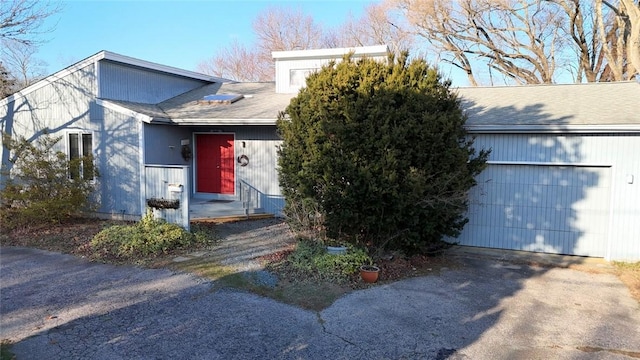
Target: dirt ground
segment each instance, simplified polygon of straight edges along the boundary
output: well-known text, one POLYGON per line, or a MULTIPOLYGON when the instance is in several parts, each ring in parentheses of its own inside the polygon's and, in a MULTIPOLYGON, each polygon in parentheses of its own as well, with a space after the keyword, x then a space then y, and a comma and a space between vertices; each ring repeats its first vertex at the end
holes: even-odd
MULTIPOLYGON (((120 222, 93 219, 78 219, 66 223, 38 226, 27 229, 22 229, 8 233, 0 232, 0 246, 14 246, 29 247, 70 254, 81 257, 88 257, 90 253, 88 244, 96 233, 105 227, 115 224, 124 224, 120 222)), ((381 269, 380 281, 385 282, 429 274, 435 272, 444 267, 455 267, 455 262, 445 256, 416 256, 409 258, 391 255, 377 260, 377 264, 381 269)), ((220 224, 211 223, 209 226, 215 227, 222 239, 228 238, 232 240, 236 240, 244 236, 259 237, 261 227, 276 226, 279 220, 270 219, 220 224)), ((631 264, 615 263, 614 272, 629 289, 633 297, 640 302, 640 263, 631 264)), ((280 260, 292 251, 289 249, 265 255, 261 254, 255 258, 263 262, 280 260)), ((154 260, 155 264, 165 264, 178 254, 172 253, 154 260)), ((291 234, 282 234, 282 241, 291 241, 291 234)), ((182 253, 188 253, 190 249, 185 249, 182 253)), ((581 269, 585 271, 593 271, 593 269, 581 269)), ((283 232, 287 231, 283 226, 283 232)))

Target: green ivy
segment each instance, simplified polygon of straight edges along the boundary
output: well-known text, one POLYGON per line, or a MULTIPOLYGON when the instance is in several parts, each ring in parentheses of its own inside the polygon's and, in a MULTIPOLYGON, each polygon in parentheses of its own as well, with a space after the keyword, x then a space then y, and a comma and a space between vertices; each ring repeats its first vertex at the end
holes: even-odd
POLYGON ((175 224, 168 223, 160 219, 155 219, 149 211, 139 222, 133 225, 116 225, 104 229, 91 240, 90 245, 95 259, 138 259, 167 253, 196 244, 206 244, 215 240, 214 236, 199 231, 192 233, 175 224))
POLYGON ((347 280, 356 273, 361 265, 372 264, 372 260, 363 249, 357 248, 349 245, 345 254, 334 255, 328 253, 325 246, 320 242, 307 239, 301 239, 298 244, 295 251, 286 259, 288 265, 299 272, 304 274, 306 278, 313 278, 321 280, 337 281, 338 282, 347 280))

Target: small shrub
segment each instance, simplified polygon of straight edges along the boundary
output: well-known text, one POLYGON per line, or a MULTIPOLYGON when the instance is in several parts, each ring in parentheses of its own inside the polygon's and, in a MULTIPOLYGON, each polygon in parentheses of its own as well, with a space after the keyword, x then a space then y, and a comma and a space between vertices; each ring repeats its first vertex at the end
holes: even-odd
POLYGON ((283 210, 284 216, 287 223, 293 232, 303 237, 307 237, 317 239, 325 239, 326 237, 324 225, 324 217, 317 202, 311 198, 297 198, 287 201, 283 210))
POLYGON ((296 249, 285 261, 284 266, 290 268, 293 273, 297 273, 302 278, 340 282, 346 281, 357 272, 359 267, 364 264, 372 264, 372 260, 364 250, 349 245, 346 253, 339 255, 328 254, 324 245, 320 242, 305 239, 301 239, 296 249))
POLYGON ((90 243, 93 253, 93 257, 97 259, 135 259, 164 254, 196 244, 206 244, 215 240, 210 233, 200 230, 195 234, 187 231, 175 224, 168 223, 163 220, 155 219, 149 211, 139 222, 133 225, 119 225, 108 227, 97 234, 90 243))
POLYGON ((72 169, 79 167, 80 163, 92 163, 92 158, 86 157, 72 160, 68 160, 63 152, 55 151, 55 147, 61 138, 42 135, 36 142, 30 142, 23 138, 15 139, 3 134, 3 145, 12 152, 11 167, 2 169, 3 176, 6 180, 0 192, 0 219, 3 229, 10 230, 22 227, 28 227, 35 224, 59 223, 66 219, 80 215, 84 212, 94 209, 96 204, 92 200, 90 196, 94 188, 91 178, 98 175, 93 167, 88 167, 94 176, 70 178, 69 174, 72 169))

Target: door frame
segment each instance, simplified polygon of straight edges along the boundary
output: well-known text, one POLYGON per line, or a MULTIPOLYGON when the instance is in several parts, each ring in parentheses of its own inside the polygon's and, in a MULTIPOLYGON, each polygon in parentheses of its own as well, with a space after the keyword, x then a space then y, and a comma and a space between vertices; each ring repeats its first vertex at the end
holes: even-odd
POLYGON ((192 133, 192 147, 193 157, 192 181, 193 197, 215 200, 230 200, 237 201, 239 198, 238 189, 236 157, 236 132, 220 131, 198 131, 192 133), (234 194, 221 194, 197 192, 197 172, 198 168, 197 159, 197 145, 196 141, 197 135, 232 135, 233 139, 234 161, 234 194))

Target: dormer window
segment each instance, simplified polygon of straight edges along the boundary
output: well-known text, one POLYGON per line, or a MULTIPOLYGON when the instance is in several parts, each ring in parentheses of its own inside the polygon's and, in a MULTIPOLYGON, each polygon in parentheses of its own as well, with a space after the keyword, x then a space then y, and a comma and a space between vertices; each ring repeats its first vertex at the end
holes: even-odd
POLYGON ((277 51, 272 52, 275 64, 276 93, 285 93, 292 94, 297 93, 300 89, 306 85, 306 78, 311 74, 332 61, 337 62, 341 61, 345 54, 351 54, 351 59, 356 60, 364 57, 368 57, 383 62, 388 61, 388 49, 386 45, 348 48, 277 51))
POLYGON ((305 86, 306 82, 306 78, 313 72, 319 70, 316 68, 309 68, 305 69, 291 69, 289 72, 290 77, 289 78, 289 86, 292 88, 299 89, 305 86))

